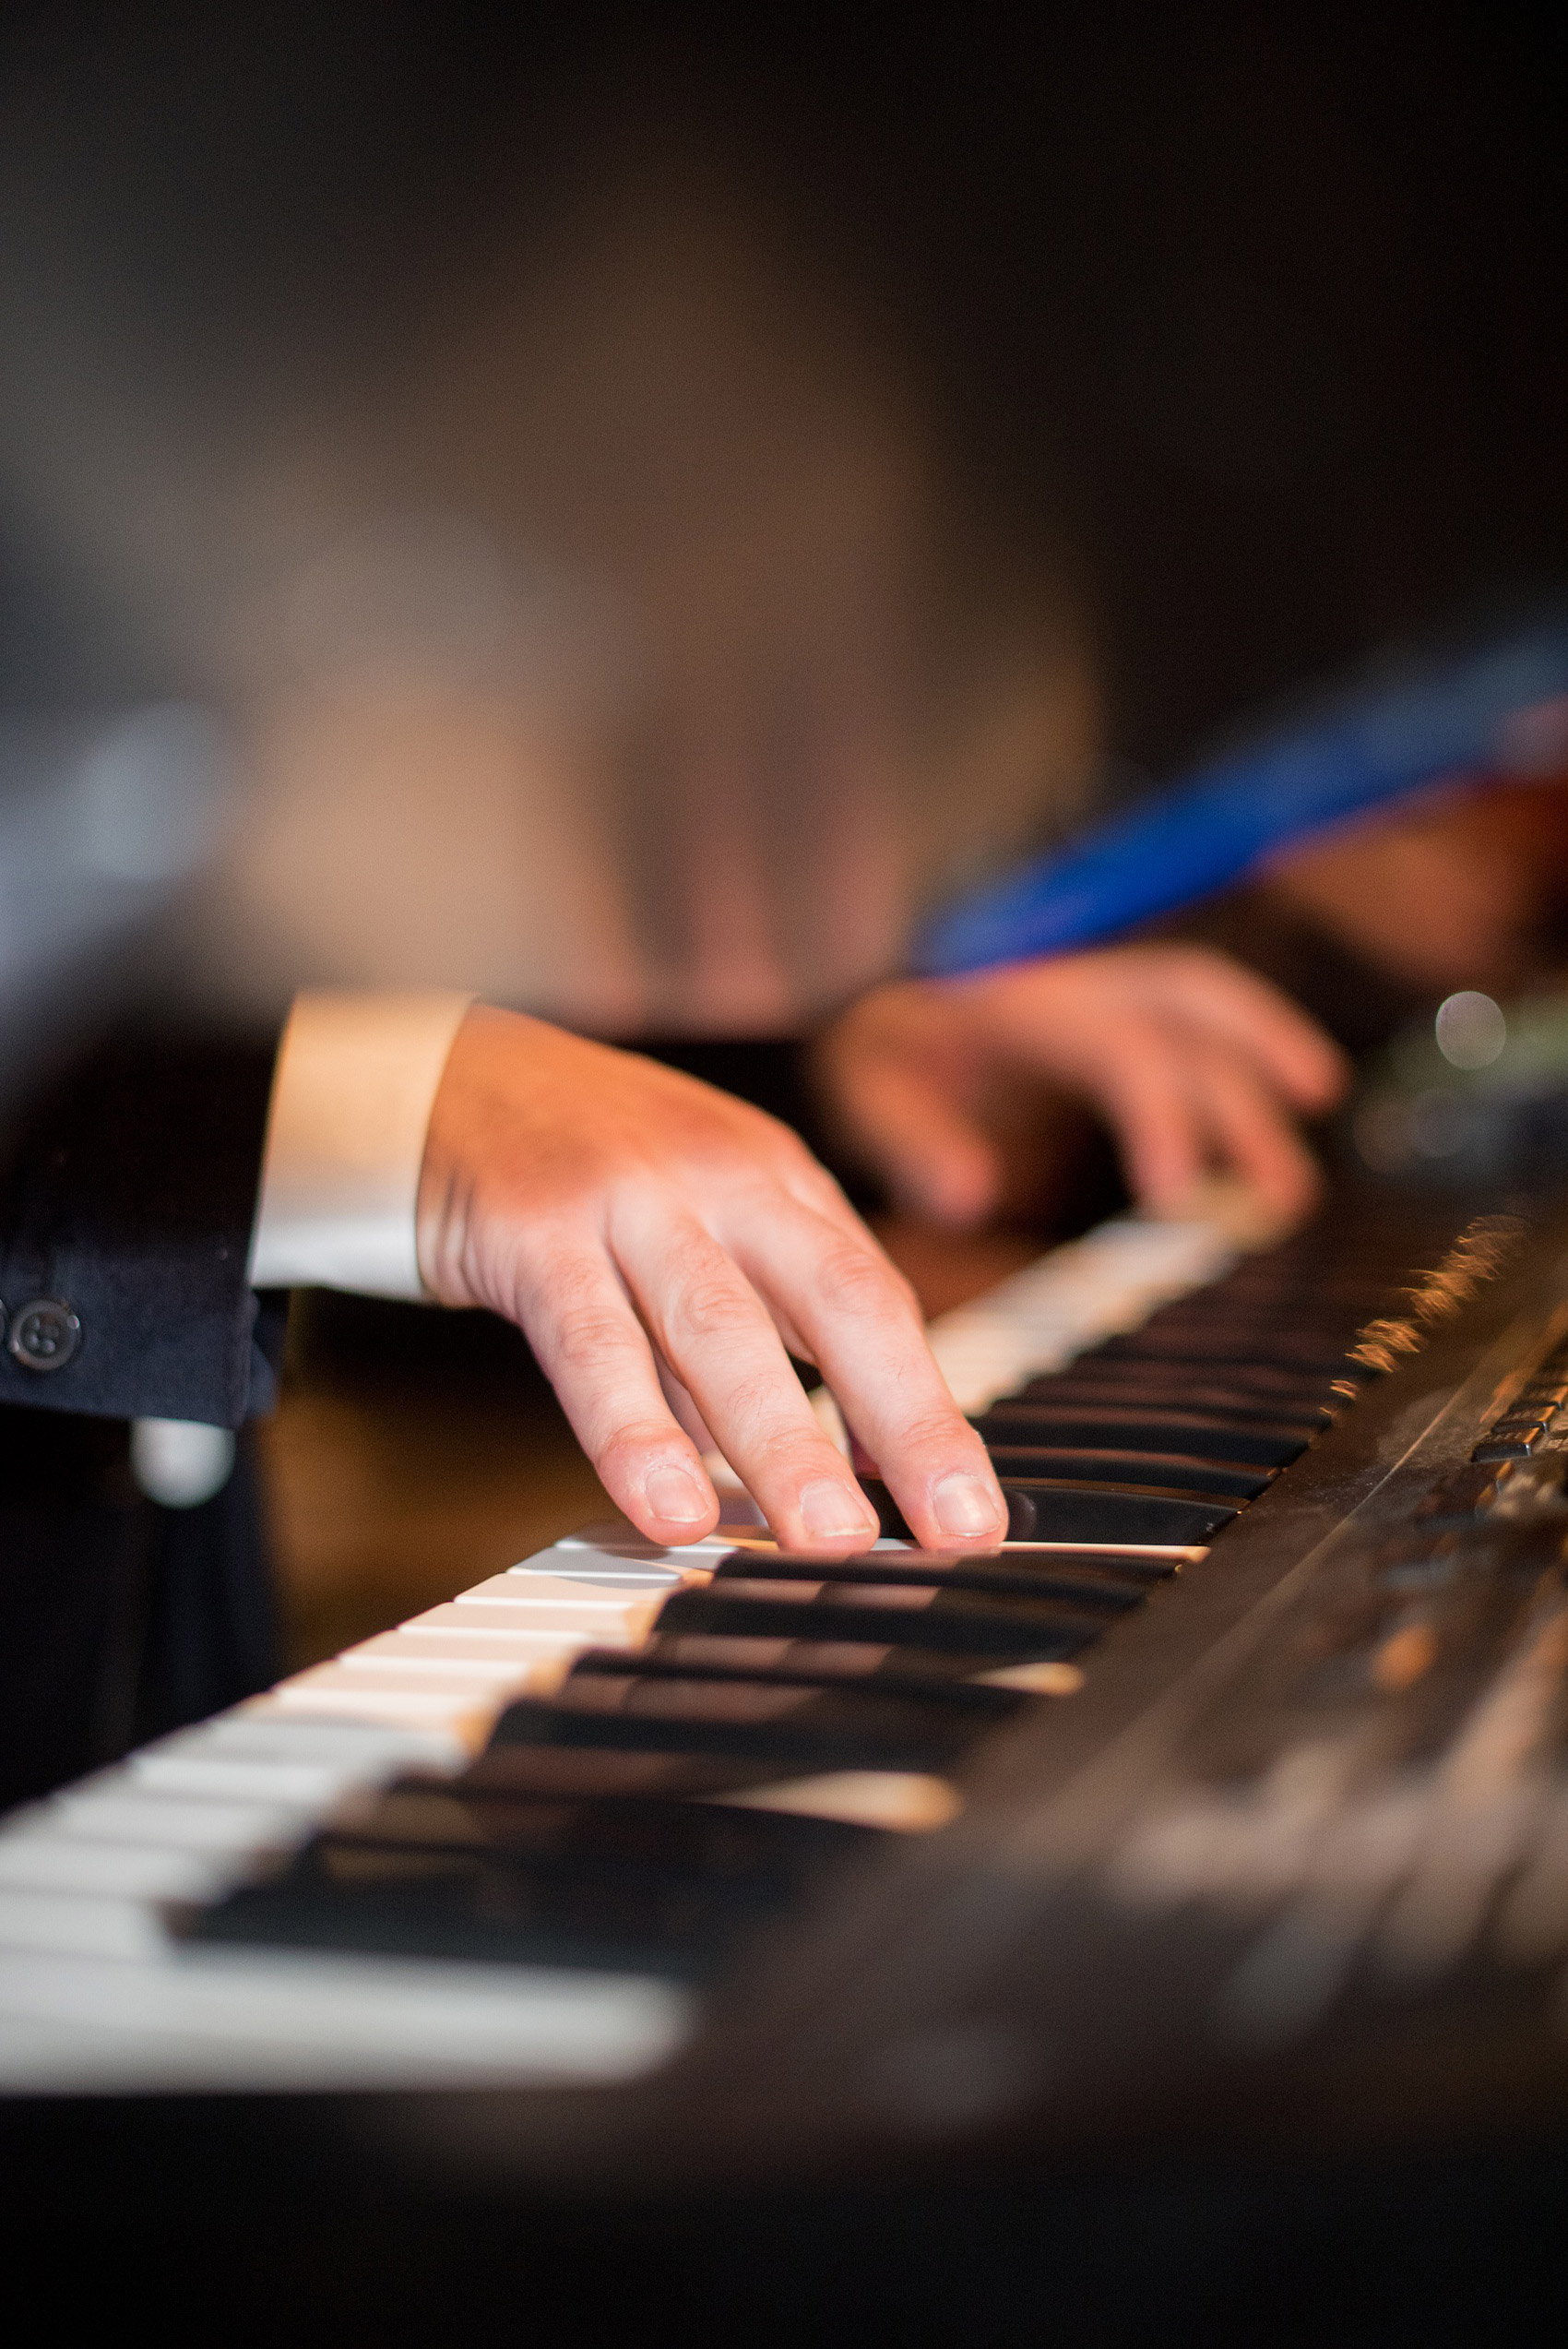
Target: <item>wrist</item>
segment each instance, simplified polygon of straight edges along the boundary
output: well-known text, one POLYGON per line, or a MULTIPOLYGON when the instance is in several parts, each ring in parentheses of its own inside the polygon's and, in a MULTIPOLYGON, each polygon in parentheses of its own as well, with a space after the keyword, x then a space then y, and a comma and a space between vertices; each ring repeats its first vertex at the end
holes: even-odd
POLYGON ((452 1043, 471 998, 457 993, 309 992, 297 997, 285 1030, 274 1074, 249 1275, 255 1286, 326 1285, 413 1299, 422 1294, 416 1243, 417 1198, 434 1105, 452 1043))

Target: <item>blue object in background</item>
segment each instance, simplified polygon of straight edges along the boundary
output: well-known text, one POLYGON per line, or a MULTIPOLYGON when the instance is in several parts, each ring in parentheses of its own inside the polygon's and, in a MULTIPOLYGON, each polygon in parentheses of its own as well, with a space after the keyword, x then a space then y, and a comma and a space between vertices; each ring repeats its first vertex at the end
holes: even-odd
POLYGON ((1263 733, 1216 758, 1158 798, 935 916, 917 938, 911 962, 921 976, 954 976, 1025 958, 1084 947, 1207 895, 1239 877, 1270 851, 1343 818, 1462 772, 1548 773, 1568 755, 1568 608, 1556 608, 1464 652, 1410 663, 1397 674, 1335 696, 1289 727, 1263 733))

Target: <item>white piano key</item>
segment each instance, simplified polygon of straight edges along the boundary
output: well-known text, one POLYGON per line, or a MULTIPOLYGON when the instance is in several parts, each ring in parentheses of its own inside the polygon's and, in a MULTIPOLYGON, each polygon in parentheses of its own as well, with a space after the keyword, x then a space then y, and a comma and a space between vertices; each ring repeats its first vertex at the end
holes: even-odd
POLYGON ((628 1520, 598 1520, 573 1532, 562 1535, 546 1549, 530 1555, 508 1569, 515 1573, 531 1570, 538 1563, 556 1557, 582 1558, 590 1565, 596 1557, 607 1566, 618 1566, 624 1561, 654 1564, 684 1552, 673 1553, 641 1535, 628 1520))
POLYGON ((191 1852, 151 1845, 97 1843, 30 1829, 0 1837, 0 1889, 82 1893, 144 1901, 204 1899, 226 1881, 227 1870, 191 1852))
POLYGON ((500 1698, 488 1701, 472 1683, 437 1687, 405 1679, 389 1686, 368 1685, 340 1672, 324 1680, 314 1673, 279 1685, 274 1699, 280 1710, 298 1714, 322 1713, 337 1717, 358 1716, 388 1724, 443 1729, 466 1756, 470 1756, 499 1710, 500 1698))
POLYGON ((507 1966, 219 1950, 177 1951, 152 1964, 93 1962, 91 1959, 0 1957, 0 2086, 13 2083, 5 2056, 17 2046, 18 2019, 52 2023, 68 2045, 87 2039, 95 2059, 72 2072, 66 2065, 15 2083, 79 2089, 96 2081, 122 2089, 195 2084, 275 2089, 453 2081, 511 2085, 609 2081, 637 2077, 671 2057, 694 2027, 695 2005, 683 1990, 651 1978, 507 1966))
POLYGON ((582 1630, 586 1636, 598 1639, 601 1626, 618 1621, 633 1633, 642 1634, 651 1624, 663 1592, 648 1596, 599 1587, 589 1583, 576 1584, 552 1575, 512 1570, 478 1585, 453 1604, 479 1603, 517 1608, 520 1628, 582 1630))
POLYGON ((438 1735, 366 1723, 298 1719, 258 1711, 252 1705, 172 1735, 155 1750, 189 1749, 315 1761, 349 1770, 365 1780, 392 1775, 399 1769, 440 1764, 450 1748, 438 1735))
POLYGON ((1072 1556, 1085 1555, 1150 1561, 1166 1561, 1178 1568, 1182 1565, 1201 1563, 1210 1555, 1206 1546, 1149 1544, 1065 1542, 1030 1540, 1003 1544, 1004 1550, 1039 1551, 1072 1556))
POLYGON ((1158 1305, 1210 1282, 1235 1259, 1235 1245, 1221 1223, 1160 1224, 1130 1216, 1115 1220, 1027 1268, 978 1301, 934 1319, 927 1332, 934 1353, 960 1408, 974 1414, 1034 1376, 1059 1369, 1103 1337, 1140 1325, 1158 1305))
MULTIPOLYGON (((507 1569, 509 1576, 550 1576, 585 1587, 624 1591, 628 1596, 646 1595, 677 1586, 693 1566, 702 1564, 701 1555, 693 1558, 691 1552, 707 1553, 710 1544, 693 1544, 690 1551, 660 1552, 639 1556, 613 1552, 596 1546, 579 1548, 562 1543, 507 1569)), ((711 1544, 721 1552, 729 1546, 729 1539, 711 1544)))
POLYGON ((589 1580, 577 1586, 567 1584, 552 1573, 537 1571, 529 1561, 490 1578, 459 1593, 448 1604, 461 1607, 475 1605, 509 1609, 519 1627, 541 1605, 561 1603, 564 1596, 580 1611, 595 1610, 608 1616, 628 1604, 636 1604, 640 1593, 601 1589, 589 1580))
MULTIPOLYGON (((569 1644, 576 1634, 529 1628, 528 1621, 514 1609, 457 1600, 411 1618, 383 1638, 412 1634, 445 1640, 486 1641, 519 1655, 545 1653, 569 1644)), ((624 1627, 614 1621, 595 1627, 592 1637, 611 1644, 624 1644, 624 1627)))
POLYGON ((403 1626, 364 1643, 339 1659, 346 1665, 386 1663, 395 1669, 404 1668, 410 1660, 425 1664, 505 1675, 522 1681, 536 1675, 545 1676, 560 1659, 578 1651, 584 1644, 580 1638, 555 1633, 518 1634, 482 1628, 475 1634, 444 1627, 430 1630, 403 1626))
POLYGON ((132 1758, 128 1767, 136 1784, 172 1795, 279 1802, 312 1810, 328 1803, 359 1774, 351 1771, 314 1762, 213 1754, 165 1753, 156 1749, 132 1758))
POLYGON ((776 1782, 740 1792, 703 1798, 718 1806, 778 1811, 908 1833, 931 1832, 951 1821, 962 1808, 962 1796, 946 1780, 925 1773, 851 1770, 776 1782))
MULTIPOLYGON (((660 1599, 690 1578, 690 1569, 677 1570, 654 1563, 645 1567, 641 1561, 623 1562, 622 1567, 594 1565, 581 1571, 568 1570, 567 1563, 552 1560, 552 1567, 560 1566, 552 1579, 568 1582, 587 1592, 598 1592, 612 1596, 618 1594, 624 1599, 660 1599)), ((729 1540, 697 1563, 710 1570, 713 1555, 725 1556, 732 1544, 729 1540)), ((511 1568, 510 1573, 534 1573, 540 1570, 530 1566, 511 1568)))
POLYGON ((1084 1684, 1085 1675, 1081 1668, 1061 1661, 1041 1661, 995 1668, 970 1675, 976 1684, 1013 1689, 1041 1696, 1064 1697, 1077 1693, 1084 1684))
POLYGON ((524 1660, 492 1651, 471 1656, 422 1648, 419 1640, 393 1633, 361 1649, 348 1651, 335 1661, 337 1670, 361 1675, 410 1676, 434 1687, 477 1684, 503 1689, 524 1686, 532 1675, 549 1667, 551 1659, 534 1654, 524 1660))
MULTIPOLYGON (((249 2085, 242 2080, 213 2080, 190 2068, 191 2049, 184 2034, 169 2033, 160 2045, 146 2036, 102 2029, 75 2017, 61 2021, 27 2012, 9 2012, 0 2003, 0 2093, 12 2094, 148 2093, 201 2086, 249 2085)), ((0 1955, 0 1973, 16 1963, 79 1964, 79 1960, 30 1961, 0 1955)), ((198 2049, 198 2060, 210 2068, 210 2049, 198 2049)))
POLYGON ((17 1842, 102 1836, 133 1839, 122 1860, 127 1870, 159 1857, 155 1850, 138 1864, 132 1854, 160 1838, 162 1825, 177 1822, 176 1841, 187 1846, 193 1837, 203 1849, 220 1848, 237 1830, 249 1844, 255 1829, 268 1843, 301 1818, 317 1818, 345 1791, 382 1781, 410 1765, 435 1766, 462 1757, 449 1741, 351 1725, 326 1724, 303 1735, 295 1725, 245 1711, 175 1734, 61 1796, 20 1814, 0 1830, 0 1881, 11 1880, 6 1868, 25 1869, 30 1863, 5 1858, 17 1842), (148 1795, 177 1798, 173 1812, 148 1806, 148 1795))
POLYGON ((0 1950, 33 1950, 124 1960, 145 1959, 160 1955, 168 1940, 154 1911, 142 1902, 125 1899, 8 1889, 0 1892, 0 1950))
POLYGON ((384 1693, 390 1699, 417 1687, 433 1699, 447 1699, 455 1704, 471 1703, 486 1686, 503 1688, 511 1674, 509 1665, 468 1672, 433 1659, 410 1660, 410 1669, 405 1672, 390 1667, 378 1658, 356 1663, 351 1651, 330 1663, 315 1667, 286 1685, 296 1695, 333 1696, 351 1699, 358 1694, 384 1693))
POLYGON ((767 1532, 760 1510, 748 1501, 745 1515, 727 1516, 710 1534, 680 1546, 662 1546, 646 1541, 627 1520, 603 1520, 560 1538, 552 1546, 509 1569, 515 1573, 547 1571, 577 1572, 577 1557, 589 1553, 589 1561, 614 1567, 629 1560, 637 1565, 662 1565, 678 1568, 687 1562, 700 1563, 706 1554, 727 1551, 738 1538, 754 1538, 767 1532), (557 1569, 552 1560, 570 1559, 557 1569))
POLYGON ((336 1735, 355 1734, 386 1743, 386 1760, 375 1775, 391 1776, 400 1768, 450 1771, 464 1767, 471 1757, 473 1741, 471 1726, 461 1720, 450 1721, 428 1708, 411 1712, 392 1708, 380 1711, 353 1702, 334 1703, 329 1696, 311 1689, 303 1701, 296 1698, 297 1679, 282 1681, 262 1696, 247 1700, 241 1711, 222 1718, 284 1733, 327 1731, 336 1735))
POLYGON ((90 1841, 156 1844, 180 1850, 220 1854, 262 1850, 294 1843, 310 1831, 311 1815, 295 1805, 164 1796, 139 1791, 117 1773, 117 1784, 60 1797, 34 1818, 46 1818, 53 1832, 90 1841))
POLYGON ((401 1656, 427 1656, 433 1663, 486 1663, 491 1670, 525 1670, 561 1647, 570 1647, 576 1635, 557 1630, 519 1630, 516 1621, 505 1630, 493 1623, 465 1623, 461 1618, 480 1610, 453 1605, 456 1623, 425 1623, 421 1616, 359 1643, 359 1647, 345 1647, 337 1663, 348 1663, 350 1656, 366 1664, 384 1657, 392 1664, 401 1656))

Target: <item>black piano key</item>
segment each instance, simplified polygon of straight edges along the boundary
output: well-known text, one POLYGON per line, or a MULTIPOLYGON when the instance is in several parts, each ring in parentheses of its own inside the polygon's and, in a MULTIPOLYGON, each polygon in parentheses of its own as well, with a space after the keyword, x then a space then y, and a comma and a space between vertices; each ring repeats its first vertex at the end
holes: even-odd
POLYGON ((942 1554, 918 1550, 824 1557, 806 1552, 733 1552, 715 1567, 713 1580, 722 1583, 763 1576, 766 1580, 983 1593, 1007 1601, 1043 1600, 1121 1611, 1143 1596, 1151 1583, 1171 1572, 1171 1562, 1102 1557, 1091 1551, 1020 1550, 1010 1552, 942 1554))
MULTIPOLYGON (((970 1683, 982 1687, 991 1674, 1014 1668, 1017 1659, 936 1647, 894 1647, 885 1640, 790 1640, 727 1628, 720 1630, 659 1632, 636 1653, 637 1663, 691 1666, 698 1675, 712 1668, 724 1679, 783 1679, 805 1689, 828 1689, 865 1679, 882 1689, 909 1689, 909 1696, 935 1696, 945 1703, 970 1683)), ((606 1656, 618 1656, 624 1666, 624 1649, 606 1649, 606 1656)))
POLYGON ((1201 1374, 1206 1367, 1220 1378, 1272 1379, 1302 1384, 1335 1376, 1351 1341, 1292 1352, 1287 1337, 1249 1333, 1242 1335, 1215 1331, 1162 1331, 1146 1325, 1104 1338, 1077 1359, 1117 1364, 1140 1364, 1150 1370, 1190 1364, 1201 1374))
POLYGON ((655 1797, 566 1799, 519 1796, 493 1779, 481 1757, 456 1778, 410 1772, 356 1804, 330 1830, 415 1847, 473 1844, 529 1859, 562 1858, 571 1865, 691 1869, 710 1877, 776 1875, 790 1883, 849 1849, 876 1841, 875 1831, 796 1814, 766 1815, 655 1797), (759 1817, 770 1822, 754 1828, 747 1823, 759 1817))
POLYGON ((1232 1349, 1226 1357, 1212 1359, 1185 1342, 1138 1352, 1112 1339, 1074 1358, 1071 1372, 1154 1381, 1185 1377, 1192 1380, 1246 1390, 1321 1391, 1336 1373, 1319 1365, 1281 1362, 1260 1349, 1232 1349))
POLYGON ((1545 1441, 1549 1423, 1538 1419, 1515 1417, 1497 1422, 1475 1447, 1470 1456, 1472 1462, 1482 1463, 1530 1457, 1545 1441))
POLYGON ((1195 1367, 1233 1367, 1254 1374, 1271 1371, 1298 1378, 1304 1376, 1332 1378, 1355 1367, 1349 1364, 1348 1348, 1315 1348, 1310 1344, 1297 1345, 1282 1334, 1266 1341, 1186 1332, 1165 1335, 1150 1329, 1109 1340, 1101 1350, 1103 1358, 1190 1365, 1195 1367))
POLYGON ((670 1678, 624 1672, 568 1675, 552 1699, 517 1699, 504 1711, 493 1733, 492 1748, 529 1745, 579 1747, 766 1761, 779 1775, 853 1770, 940 1772, 956 1761, 988 1723, 931 1699, 859 1687, 826 1689, 738 1679, 670 1678))
POLYGON ((1165 1408, 1180 1409, 1185 1403, 1229 1412, 1251 1412, 1274 1423, 1280 1415, 1326 1426, 1346 1399, 1334 1393, 1332 1381, 1318 1379, 1308 1384, 1266 1374, 1262 1382, 1230 1374, 1204 1373, 1186 1367, 1124 1362, 1101 1363, 1098 1357, 1080 1356, 1063 1371, 1034 1377, 1005 1401, 1029 1402, 1079 1395, 1120 1401, 1134 1396, 1165 1408))
POLYGON ((1402 1293, 1385 1279, 1375 1281, 1340 1277, 1325 1268, 1322 1279, 1313 1279, 1307 1268, 1296 1274, 1277 1264, 1269 1269, 1253 1268, 1243 1276, 1232 1273, 1218 1282, 1169 1302, 1151 1318, 1282 1318, 1312 1329, 1361 1326, 1369 1316, 1387 1310, 1402 1293))
POLYGON ((1066 1410, 1200 1413, 1233 1425, 1288 1428, 1304 1435, 1316 1434, 1333 1424, 1336 1412, 1320 1399, 1321 1388, 1308 1400, 1299 1391, 1284 1396, 1263 1396, 1245 1389, 1169 1377, 1154 1381, 1140 1374, 1119 1376, 1109 1368, 1081 1374, 1075 1365, 1061 1372, 1035 1377, 1015 1395, 1000 1398, 992 1409, 1057 1408, 1066 1410))
POLYGON ((1219 1343, 1267 1359, 1303 1354, 1333 1358, 1355 1341, 1358 1324, 1343 1316, 1321 1320, 1286 1307, 1260 1312, 1236 1313, 1166 1313, 1156 1315, 1132 1330, 1114 1334, 1116 1338, 1164 1346, 1190 1343, 1202 1348, 1219 1343))
POLYGON ((998 1478, 1029 1476, 1146 1485, 1170 1490, 1189 1490, 1244 1500, 1255 1499, 1272 1482, 1274 1472, 1241 1463, 1175 1454, 1019 1444, 986 1447, 998 1478))
POLYGON ((705 1799, 722 1797, 776 1781, 781 1772, 770 1760, 711 1754, 534 1744, 487 1747, 469 1774, 493 1794, 529 1799, 582 1800, 674 1798, 705 1799))
MULTIPOLYGON (((1206 1543, 1238 1513, 1240 1503, 1221 1496, 1139 1487, 1028 1478, 999 1479, 1009 1509, 1009 1541, 1122 1544, 1189 1545, 1206 1543)), ((913 1536, 887 1486, 879 1479, 861 1478, 861 1484, 875 1506, 884 1534, 912 1540, 913 1536)))
POLYGON ((1316 1338, 1355 1330, 1367 1306, 1380 1306, 1391 1293, 1386 1287, 1375 1292, 1360 1288, 1336 1295, 1323 1296, 1299 1282, 1238 1284, 1229 1280, 1190 1292, 1157 1306, 1141 1326, 1155 1328, 1283 1328, 1289 1335, 1316 1338))
MULTIPOLYGON (((911 1585, 903 1592, 885 1586, 817 1584, 768 1579, 761 1560, 753 1578, 716 1579, 705 1589, 686 1589, 672 1594, 659 1613, 659 1629, 665 1633, 714 1633, 790 1640, 858 1641, 907 1650, 928 1648, 1004 1662, 1069 1660, 1092 1642, 1112 1618, 1108 1608, 1028 1599, 1004 1600, 981 1592, 955 1592, 911 1585)), ((1127 1593, 1126 1605, 1138 1604, 1138 1593, 1127 1593)))
POLYGON ((551 1803, 496 1797, 485 1787, 405 1782, 390 1790, 360 1824, 319 1835, 271 1882, 241 1890, 184 1923, 187 1933, 205 1940, 640 1972, 700 1981, 718 1971, 740 1938, 792 1904, 826 1868, 875 1845, 875 1830, 767 1811, 668 1802, 551 1803))
POLYGON ((282 1880, 269 1886, 242 1889, 209 1913, 199 1928, 203 1939, 403 1956, 634 1973, 699 1981, 712 1975, 765 1904, 744 1899, 734 1887, 706 1887, 699 1882, 649 1883, 628 1876, 613 1882, 596 1871, 586 1883, 484 1853, 464 1852, 445 1855, 363 1847, 336 1837, 309 1845, 282 1880))
POLYGON ((1300 1259, 1294 1268, 1258 1259, 1205 1288, 1188 1292, 1169 1302, 1178 1312, 1212 1302, 1218 1311, 1255 1312, 1284 1304, 1299 1311, 1311 1327, 1359 1319, 1370 1310, 1382 1310, 1390 1299, 1403 1294, 1390 1278, 1386 1259, 1377 1275, 1332 1265, 1316 1250, 1310 1258, 1300 1259))
POLYGON ((1241 1423, 1213 1414, 1147 1411, 1141 1415, 1016 1403, 992 1409, 970 1421, 988 1448, 1029 1444, 1129 1450, 1146 1455, 1164 1451, 1275 1468, 1289 1465, 1308 1446, 1311 1431, 1279 1425, 1241 1423))
MULTIPOLYGON (((1031 1704, 1027 1692, 988 1684, 981 1676, 995 1660, 984 1656, 895 1650, 880 1643, 763 1640, 740 1637, 659 1636, 636 1654, 635 1666, 638 1677, 715 1682, 735 1681, 816 1689, 867 1686, 883 1694, 903 1694, 948 1707, 983 1727, 1009 1719, 1031 1704)), ((624 1650, 591 1650, 576 1657, 570 1676, 625 1675, 629 1660, 624 1650)))

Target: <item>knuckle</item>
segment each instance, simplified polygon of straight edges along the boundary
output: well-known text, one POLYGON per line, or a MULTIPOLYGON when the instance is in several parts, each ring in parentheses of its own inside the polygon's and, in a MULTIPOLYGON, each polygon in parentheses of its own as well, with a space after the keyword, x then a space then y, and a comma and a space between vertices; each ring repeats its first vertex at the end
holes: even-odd
POLYGON ((741 1128, 755 1142, 765 1144, 772 1151, 785 1157, 809 1158, 810 1154, 802 1139, 790 1127, 769 1113, 751 1103, 738 1103, 741 1114, 741 1128))
POLYGON ((847 1237, 825 1244, 818 1259, 815 1277, 819 1294, 829 1306, 854 1313, 894 1306, 912 1310, 912 1294, 902 1279, 880 1254, 854 1238, 847 1237))
POLYGON ((607 1356, 626 1353, 632 1338, 624 1318, 600 1305, 582 1304, 575 1308, 568 1305, 563 1312, 557 1327, 554 1353, 560 1368, 566 1373, 581 1369, 601 1371, 607 1356))
POLYGON ((539 1284, 564 1313, 603 1301, 609 1271, 601 1251, 586 1236, 581 1223, 573 1216, 537 1217, 517 1253, 539 1284))
POLYGON ((671 1318, 672 1329, 689 1341, 700 1343, 751 1332, 757 1325, 760 1308, 736 1282, 717 1271, 695 1275, 679 1291, 671 1318))
POLYGON ((750 1113, 756 1122, 749 1134, 754 1162, 759 1162, 768 1185, 778 1185, 790 1191, 827 1188, 837 1193, 837 1186, 802 1138, 794 1131, 766 1113, 756 1111, 750 1113))
POLYGON ((602 1478, 629 1485, 647 1467, 649 1454, 670 1454, 671 1448, 672 1425, 667 1420, 639 1416, 617 1424, 600 1449, 596 1462, 602 1478))
POLYGON ((956 1404, 939 1402, 922 1407, 909 1415, 899 1430, 900 1439, 909 1449, 921 1451, 944 1449, 951 1451, 956 1440, 965 1450, 980 1449, 978 1438, 974 1438, 958 1413, 956 1404))
POLYGON ((725 1398, 726 1419, 753 1442, 766 1442, 771 1460, 789 1448, 814 1445, 815 1422, 802 1427, 803 1398, 793 1375, 782 1362, 775 1372, 758 1370, 737 1377, 728 1386, 725 1398))

